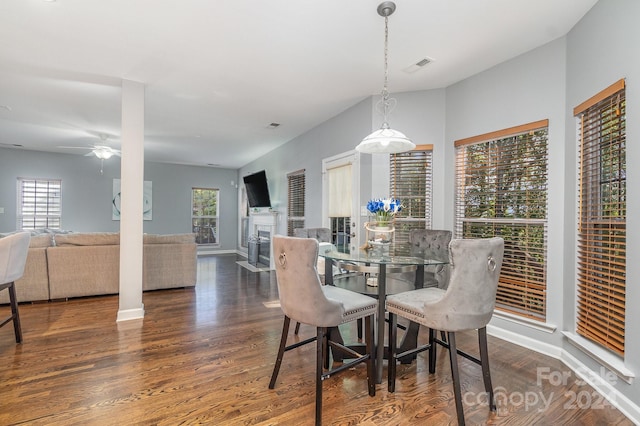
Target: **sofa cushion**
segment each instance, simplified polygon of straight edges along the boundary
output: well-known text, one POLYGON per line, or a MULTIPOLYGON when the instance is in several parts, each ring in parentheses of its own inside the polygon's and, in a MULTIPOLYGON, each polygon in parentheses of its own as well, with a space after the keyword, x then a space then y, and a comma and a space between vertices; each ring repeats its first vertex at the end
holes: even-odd
POLYGON ((176 244, 195 243, 195 234, 191 233, 183 233, 181 234, 167 234, 163 235, 151 234, 144 234, 143 240, 144 244, 176 244))
POLYGON ((107 232, 86 233, 80 233, 60 234, 55 236, 55 246, 84 246, 107 245, 119 245, 120 241, 119 233, 107 232))
POLYGON ((52 246, 52 236, 49 234, 42 234, 40 235, 36 235, 31 237, 29 247, 32 248, 44 248, 52 246))

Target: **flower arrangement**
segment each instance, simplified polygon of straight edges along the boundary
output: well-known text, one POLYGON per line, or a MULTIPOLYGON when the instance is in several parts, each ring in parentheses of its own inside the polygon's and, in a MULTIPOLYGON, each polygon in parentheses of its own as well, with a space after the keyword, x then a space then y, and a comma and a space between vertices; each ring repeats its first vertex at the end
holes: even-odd
POLYGON ((370 213, 374 214, 378 223, 386 223, 391 221, 395 215, 397 213, 402 210, 402 205, 400 201, 396 199, 390 198, 379 198, 370 200, 367 204, 367 209, 370 213))

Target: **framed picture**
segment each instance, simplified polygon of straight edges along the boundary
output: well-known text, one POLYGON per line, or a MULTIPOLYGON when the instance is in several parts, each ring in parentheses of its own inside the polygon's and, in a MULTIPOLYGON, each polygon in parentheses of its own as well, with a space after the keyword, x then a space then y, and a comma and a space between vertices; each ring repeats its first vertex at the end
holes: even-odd
MULTIPOLYGON (((121 179, 113 179, 112 209, 112 220, 120 220, 121 210, 121 179)), ((152 181, 144 181, 143 192, 143 220, 152 220, 152 181)))

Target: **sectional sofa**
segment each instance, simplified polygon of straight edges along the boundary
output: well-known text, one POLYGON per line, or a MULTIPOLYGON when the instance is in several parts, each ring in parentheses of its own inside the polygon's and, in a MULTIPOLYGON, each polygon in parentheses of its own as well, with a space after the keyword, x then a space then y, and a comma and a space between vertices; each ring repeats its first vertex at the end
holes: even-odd
MULTIPOLYGON (((15 282, 18 302, 55 300, 76 297, 112 294, 119 293, 119 233, 68 233, 64 234, 48 233, 32 236, 23 278, 15 282)), ((145 234, 143 238, 143 291, 152 290, 195 286, 197 278, 197 246, 195 242, 195 234, 181 234, 161 235, 145 234)), ((8 303, 8 295, 0 294, 0 303, 8 303)))

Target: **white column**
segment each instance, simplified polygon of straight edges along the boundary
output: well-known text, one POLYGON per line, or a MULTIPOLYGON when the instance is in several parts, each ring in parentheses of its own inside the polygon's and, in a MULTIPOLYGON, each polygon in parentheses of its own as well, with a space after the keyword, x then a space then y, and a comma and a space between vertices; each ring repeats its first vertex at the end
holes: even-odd
POLYGON ((144 318, 144 306, 142 302, 143 264, 143 198, 144 164, 144 84, 138 82, 122 80, 122 90, 121 149, 122 153, 121 164, 121 205, 120 240, 119 310, 117 316, 117 321, 123 321, 144 318))

